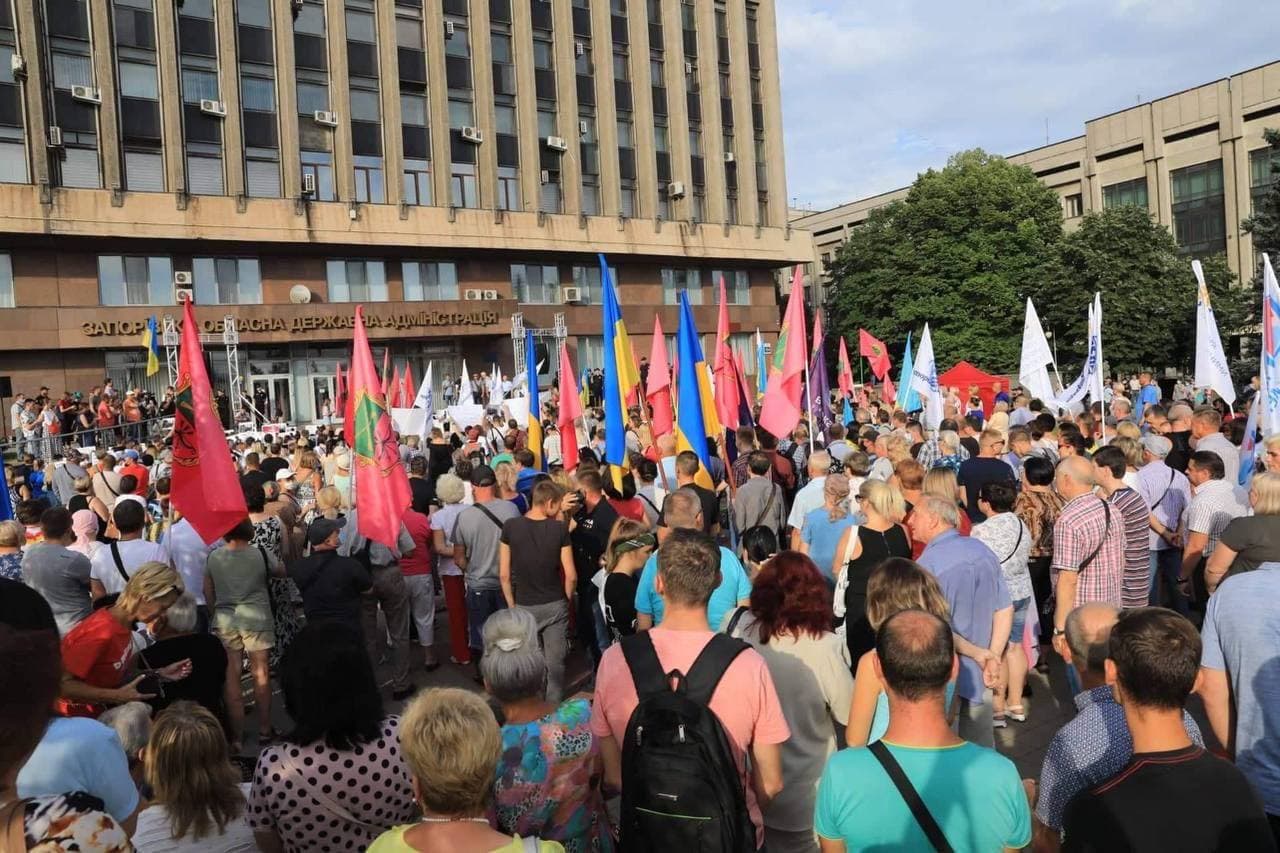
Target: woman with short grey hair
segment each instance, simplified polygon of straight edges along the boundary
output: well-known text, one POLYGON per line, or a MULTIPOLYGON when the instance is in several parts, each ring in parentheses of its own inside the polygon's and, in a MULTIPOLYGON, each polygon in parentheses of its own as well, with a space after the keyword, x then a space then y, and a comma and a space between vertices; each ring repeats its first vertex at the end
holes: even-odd
POLYGON ((150 667, 163 666, 176 661, 191 659, 193 673, 181 682, 164 683, 162 694, 151 700, 150 705, 157 712, 178 701, 185 700, 196 702, 209 710, 225 727, 225 675, 228 664, 228 655, 222 643, 212 634, 198 630, 199 618, 195 597, 189 592, 184 592, 161 618, 149 626, 158 641, 140 654, 150 667))
POLYGON ((502 748, 493 790, 499 832, 560 842, 567 851, 612 851, 614 847, 601 790, 603 768, 600 747, 590 730, 590 701, 577 696, 557 706, 546 700, 548 666, 537 640, 537 621, 529 610, 516 607, 498 611, 486 620, 482 632, 484 651, 479 665, 488 692, 500 703, 504 722, 501 732, 502 748))

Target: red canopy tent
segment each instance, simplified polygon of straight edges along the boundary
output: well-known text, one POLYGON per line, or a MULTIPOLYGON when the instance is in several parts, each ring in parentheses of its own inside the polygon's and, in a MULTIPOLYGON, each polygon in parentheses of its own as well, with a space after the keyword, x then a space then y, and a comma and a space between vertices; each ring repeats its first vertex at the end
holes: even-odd
POLYGON ((1007 376, 988 374, 963 359, 939 377, 939 384, 943 386, 954 386, 959 387, 962 399, 967 401, 970 385, 977 385, 984 411, 989 418, 994 411, 994 399, 995 393, 992 388, 993 383, 1000 382, 1003 389, 1007 394, 1011 387, 1007 376))

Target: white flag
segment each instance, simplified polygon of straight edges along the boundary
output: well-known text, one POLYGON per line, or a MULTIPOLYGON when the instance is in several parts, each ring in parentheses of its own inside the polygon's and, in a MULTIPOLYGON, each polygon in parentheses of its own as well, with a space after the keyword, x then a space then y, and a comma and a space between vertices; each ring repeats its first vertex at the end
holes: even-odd
POLYGON ((458 406, 471 406, 475 405, 474 392, 471 377, 464 358, 462 363, 458 406))
POLYGON ((1264 268, 1263 272, 1264 284, 1262 307, 1262 343, 1260 361, 1260 382, 1259 401, 1263 406, 1259 418, 1261 431, 1264 437, 1280 433, 1280 287, 1269 256, 1263 253, 1264 268))
POLYGON ((429 440, 434 412, 433 363, 429 361, 422 384, 412 405, 413 408, 421 408, 425 411, 419 435, 424 443, 429 440))
POLYGON ((943 418, 943 406, 930 331, 926 322, 913 363, 910 384, 911 390, 915 391, 925 405, 923 418, 926 429, 937 430, 943 418))
POLYGON ((1052 401, 1054 394, 1048 371, 1045 365, 1054 361, 1040 321, 1031 299, 1027 298, 1019 377, 1020 384, 1034 397, 1044 401, 1052 401))
POLYGON ((1212 388, 1229 406, 1235 403, 1236 394, 1211 304, 1200 261, 1192 260, 1192 266, 1198 285, 1198 293, 1196 311, 1196 348, 1194 384, 1199 387, 1212 388))
POLYGON ((1095 295, 1095 302, 1090 304, 1088 310, 1088 352, 1080 374, 1070 386, 1063 390, 1061 396, 1052 403, 1061 408, 1068 408, 1079 402, 1092 390, 1101 401, 1101 349, 1100 326, 1100 299, 1095 295))

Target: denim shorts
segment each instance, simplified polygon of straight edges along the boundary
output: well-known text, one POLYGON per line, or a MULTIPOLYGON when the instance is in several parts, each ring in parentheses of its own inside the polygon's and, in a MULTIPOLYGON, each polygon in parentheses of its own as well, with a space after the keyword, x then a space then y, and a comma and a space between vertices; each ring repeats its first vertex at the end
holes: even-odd
POLYGON ((1013 601, 1013 620, 1009 643, 1020 645, 1024 634, 1028 610, 1032 596, 1013 601))

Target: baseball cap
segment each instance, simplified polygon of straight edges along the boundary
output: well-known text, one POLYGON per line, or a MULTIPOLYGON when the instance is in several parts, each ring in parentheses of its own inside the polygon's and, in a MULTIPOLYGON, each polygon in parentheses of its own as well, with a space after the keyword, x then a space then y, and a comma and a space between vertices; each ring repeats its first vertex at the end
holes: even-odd
POLYGON ((275 477, 276 481, 281 481, 290 479, 294 477, 294 472, 289 469, 285 468, 278 471, 277 472, 275 477))
POLYGON ((478 465, 473 468, 471 473, 470 480, 471 484, 475 487, 491 487, 496 485, 496 476, 492 468, 486 465, 478 465))
POLYGON ((306 537, 309 545, 315 546, 324 542, 332 533, 345 527, 347 520, 344 516, 334 519, 319 517, 312 521, 307 530, 306 537))
POLYGON ((1141 441, 1143 448, 1154 456, 1163 459, 1172 451, 1172 443, 1168 438, 1158 435, 1146 435, 1141 441))

